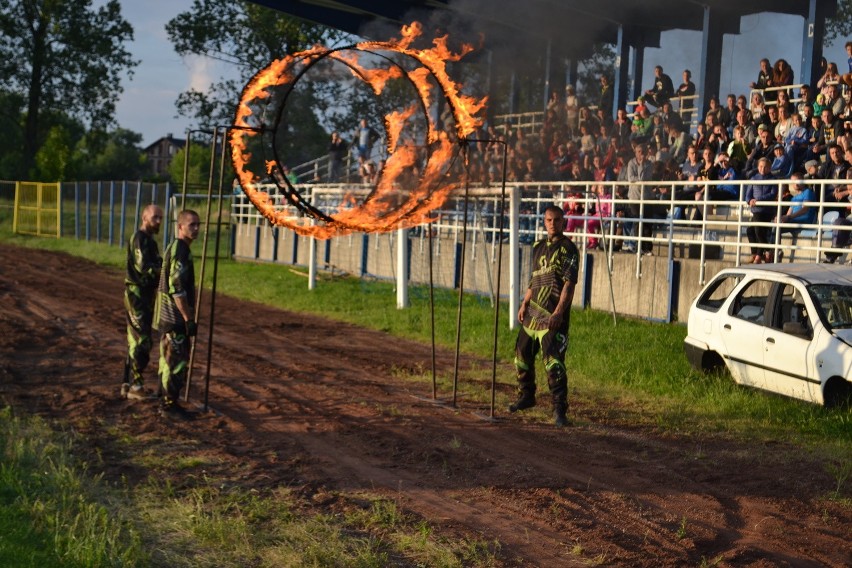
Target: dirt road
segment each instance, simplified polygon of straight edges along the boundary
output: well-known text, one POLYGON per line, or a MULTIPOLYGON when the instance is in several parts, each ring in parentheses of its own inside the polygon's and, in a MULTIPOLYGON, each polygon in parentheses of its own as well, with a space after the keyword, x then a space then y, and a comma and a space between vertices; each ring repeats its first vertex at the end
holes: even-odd
MULTIPOLYGON (((432 394, 395 377, 402 364, 430 366, 429 347, 352 326, 219 297, 209 405, 217 411, 176 429, 179 436, 197 440, 222 464, 216 473, 261 489, 285 485, 312 495, 363 490, 387 495, 409 512, 426 518, 440 533, 501 542, 500 561, 504 566, 696 566, 722 558, 716 566, 849 566, 852 562, 852 510, 826 498, 836 485, 834 478, 804 455, 794 462, 780 445, 744 445, 717 440, 660 435, 641 428, 614 427, 596 421, 594 409, 579 409, 578 425, 561 431, 549 425, 506 416, 493 423, 476 416, 487 410, 461 399, 457 411, 423 399, 432 394)), ((121 273, 76 258, 0 244, 0 404, 77 424, 103 452, 115 424, 127 426, 139 436, 164 434, 169 427, 156 415, 155 404, 117 398, 125 347, 121 273)), ((145 479, 147 473, 116 454, 105 460, 107 478, 145 479)), ((203 384, 203 365, 199 365, 194 385, 203 384)), ((441 353, 442 364, 451 365, 451 354, 441 353)), ((192 399, 201 400, 201 389, 195 388, 192 399)), ((207 354, 201 348, 197 361, 204 362, 207 354)))

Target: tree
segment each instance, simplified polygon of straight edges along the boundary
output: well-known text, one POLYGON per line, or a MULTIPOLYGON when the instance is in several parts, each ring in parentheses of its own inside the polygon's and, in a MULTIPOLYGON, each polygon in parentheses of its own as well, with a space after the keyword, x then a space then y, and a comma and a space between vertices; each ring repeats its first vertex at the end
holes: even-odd
POLYGON ((831 45, 836 38, 844 38, 852 35, 852 0, 838 0, 837 7, 837 13, 833 18, 827 19, 824 41, 825 45, 831 45))
POLYGON ((190 11, 181 13, 166 24, 166 31, 178 54, 206 56, 233 64, 239 79, 221 79, 210 87, 206 93, 194 89, 181 94, 176 102, 179 114, 197 119, 201 128, 208 128, 217 124, 229 124, 232 120, 238 94, 253 75, 274 60, 289 54, 293 54, 318 44, 336 41, 343 37, 343 33, 322 26, 311 24, 268 8, 240 0, 194 0, 190 11))
POLYGON ((90 132, 75 148, 74 160, 77 165, 77 179, 88 180, 113 180, 136 179, 141 177, 145 168, 146 159, 140 147, 142 140, 141 134, 126 129, 118 128, 110 132, 90 132))
POLYGON ((120 83, 121 74, 126 71, 130 74, 136 63, 124 45, 133 38, 133 28, 121 17, 119 0, 109 0, 101 7, 93 9, 90 0, 0 0, 0 81, 8 92, 18 94, 25 99, 22 157, 18 175, 30 174, 37 153, 52 129, 41 124, 43 115, 50 110, 61 111, 71 116, 83 119, 94 129, 101 129, 114 122, 115 103, 122 90, 120 83))

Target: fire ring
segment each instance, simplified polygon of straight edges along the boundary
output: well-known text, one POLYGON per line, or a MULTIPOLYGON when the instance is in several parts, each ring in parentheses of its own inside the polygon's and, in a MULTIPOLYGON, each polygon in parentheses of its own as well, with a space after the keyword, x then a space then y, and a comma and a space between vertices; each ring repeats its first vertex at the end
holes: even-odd
POLYGON ((319 47, 274 61, 254 76, 243 90, 229 135, 232 162, 241 187, 252 203, 272 225, 288 228, 300 234, 324 239, 353 232, 386 232, 402 226, 415 225, 429 220, 429 212, 443 204, 458 184, 446 179, 447 169, 454 155, 455 139, 466 140, 482 123, 475 115, 485 106, 486 99, 475 99, 460 93, 460 86, 450 79, 446 70, 446 62, 459 60, 474 48, 465 44, 458 54, 447 50, 446 36, 434 39, 431 49, 415 49, 410 45, 423 32, 418 22, 402 29, 402 38, 383 42, 363 42, 344 48, 319 47), (259 187, 260 177, 251 164, 252 153, 264 149, 263 138, 268 135, 273 158, 264 162, 265 173, 282 173, 275 136, 286 102, 296 83, 311 67, 327 57, 347 66, 358 79, 370 86, 376 96, 380 95, 389 79, 405 78, 412 84, 419 100, 402 111, 393 111, 385 116, 388 159, 382 176, 359 205, 351 199, 333 215, 325 213, 304 199, 298 189, 283 175, 274 176, 275 182, 290 207, 279 209, 268 194, 259 187), (426 143, 428 158, 414 187, 400 187, 398 181, 402 172, 416 163, 418 151, 410 141, 400 142, 400 136, 405 124, 419 107, 427 122, 426 143), (456 125, 452 134, 437 128, 428 110, 432 104, 432 91, 436 84, 452 113, 456 125), (389 63, 388 68, 366 68, 357 60, 360 52, 389 63), (398 53, 418 63, 413 70, 406 70, 382 52, 398 53), (255 113, 260 105, 275 105, 274 120, 266 122, 267 113, 255 113))

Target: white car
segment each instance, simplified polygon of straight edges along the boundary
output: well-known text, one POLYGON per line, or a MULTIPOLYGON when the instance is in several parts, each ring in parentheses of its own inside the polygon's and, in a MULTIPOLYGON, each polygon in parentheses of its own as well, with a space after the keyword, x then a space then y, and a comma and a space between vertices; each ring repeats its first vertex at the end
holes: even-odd
POLYGON ((789 263, 724 269, 704 288, 690 307, 687 336, 684 342, 685 353, 693 367, 706 372, 725 365, 737 383, 828 406, 852 403, 852 271, 852 267, 824 264, 801 264, 789 263))

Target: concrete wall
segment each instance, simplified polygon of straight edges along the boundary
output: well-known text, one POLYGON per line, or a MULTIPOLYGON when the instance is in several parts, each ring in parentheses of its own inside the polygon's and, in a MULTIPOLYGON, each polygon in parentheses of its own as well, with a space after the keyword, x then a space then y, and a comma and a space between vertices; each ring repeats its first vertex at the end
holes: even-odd
MULTIPOLYGON (((601 251, 589 251, 581 260, 580 280, 573 304, 580 307, 584 300, 594 310, 611 311, 614 297, 615 311, 619 314, 656 320, 686 321, 690 303, 706 282, 722 268, 733 265, 730 260, 706 260, 702 283, 701 264, 697 258, 678 258, 668 261, 666 247, 658 247, 654 256, 640 256, 624 253, 614 253, 612 257, 611 278, 607 270, 606 255, 601 251)), ((327 269, 391 280, 396 277, 396 257, 399 240, 397 232, 382 234, 355 234, 317 242, 318 269, 327 269)), ((310 240, 283 229, 276 231, 267 226, 235 225, 234 251, 237 259, 273 262, 290 265, 307 266, 310 240), (277 258, 274 234, 278 235, 277 258)), ((490 295, 497 291, 496 272, 499 245, 471 234, 465 252, 464 286, 466 291, 490 295)), ((453 288, 459 276, 461 247, 457 236, 444 235, 433 237, 433 262, 432 277, 435 287, 453 288)), ((414 284, 429 284, 429 238, 422 232, 412 230, 409 234, 410 258, 410 281, 414 284)), ((509 289, 509 244, 503 243, 500 294, 505 300, 509 289)), ((530 273, 529 264, 531 245, 521 244, 521 290, 525 289, 530 273)))

